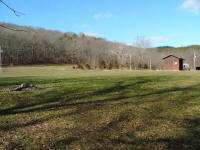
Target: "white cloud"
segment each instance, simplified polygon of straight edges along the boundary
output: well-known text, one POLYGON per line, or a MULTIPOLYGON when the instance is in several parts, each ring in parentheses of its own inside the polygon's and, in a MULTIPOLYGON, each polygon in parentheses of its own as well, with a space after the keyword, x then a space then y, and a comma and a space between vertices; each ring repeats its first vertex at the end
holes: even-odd
POLYGON ((200 11, 200 0, 184 0, 181 6, 181 9, 185 10, 189 12, 195 13, 199 13, 200 11))
POLYGON ((113 14, 109 12, 100 12, 102 13, 97 13, 93 15, 93 19, 97 20, 102 19, 109 19, 113 17, 113 14))

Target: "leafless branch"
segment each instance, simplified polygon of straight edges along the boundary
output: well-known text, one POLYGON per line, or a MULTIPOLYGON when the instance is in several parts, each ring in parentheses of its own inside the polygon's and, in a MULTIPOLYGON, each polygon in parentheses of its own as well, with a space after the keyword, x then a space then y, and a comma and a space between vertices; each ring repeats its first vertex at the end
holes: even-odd
POLYGON ((24 15, 24 13, 20 12, 15 9, 11 7, 5 2, 2 0, 0 0, 0 4, 1 3, 4 5, 16 15, 14 16, 21 17, 19 16, 24 15))

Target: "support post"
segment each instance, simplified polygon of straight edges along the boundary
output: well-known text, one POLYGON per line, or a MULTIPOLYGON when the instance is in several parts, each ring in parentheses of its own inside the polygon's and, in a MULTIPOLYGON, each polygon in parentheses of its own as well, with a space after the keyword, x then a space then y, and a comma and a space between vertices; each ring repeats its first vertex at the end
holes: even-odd
POLYGON ((0 71, 2 68, 2 55, 3 51, 0 45, 0 71))
POLYGON ((195 71, 196 69, 196 54, 194 50, 193 61, 193 63, 194 67, 193 65, 195 71))
POLYGON ((132 55, 131 54, 129 55, 130 61, 130 70, 132 70, 132 55))
POLYGON ((149 66, 150 70, 152 70, 152 61, 150 57, 149 66))

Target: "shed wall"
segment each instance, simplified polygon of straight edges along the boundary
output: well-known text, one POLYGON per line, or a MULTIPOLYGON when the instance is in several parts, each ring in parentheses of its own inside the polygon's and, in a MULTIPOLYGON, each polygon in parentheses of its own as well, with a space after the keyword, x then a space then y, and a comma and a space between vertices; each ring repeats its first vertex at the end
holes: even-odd
POLYGON ((182 68, 179 60, 181 59, 175 57, 171 56, 172 57, 169 57, 165 59, 164 58, 164 62, 163 66, 164 70, 183 70, 180 68, 182 68))

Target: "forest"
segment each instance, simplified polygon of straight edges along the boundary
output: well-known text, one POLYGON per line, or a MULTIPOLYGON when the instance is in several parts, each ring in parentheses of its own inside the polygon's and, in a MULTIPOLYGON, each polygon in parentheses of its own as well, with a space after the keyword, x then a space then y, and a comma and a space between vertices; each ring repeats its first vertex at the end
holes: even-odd
MULTIPOLYGON (((105 39, 96 37, 89 36, 83 33, 78 34, 69 32, 65 33, 58 31, 56 31, 39 28, 30 27, 4 23, 0 23, 10 28, 20 29, 19 31, 15 31, 4 28, 0 28, 0 45, 3 50, 2 61, 4 66, 22 65, 45 64, 67 64, 74 65, 75 68, 86 69, 155 69, 162 69, 162 58, 169 54, 173 54, 180 57, 183 57, 190 65, 192 67, 194 52, 195 51, 198 58, 200 46, 196 45, 185 47, 181 47, 177 48, 166 46, 154 48, 151 47, 149 42, 143 38, 138 38, 131 46, 122 43, 109 41, 105 39)), ((197 67, 200 63, 200 62, 197 58, 197 67)))

